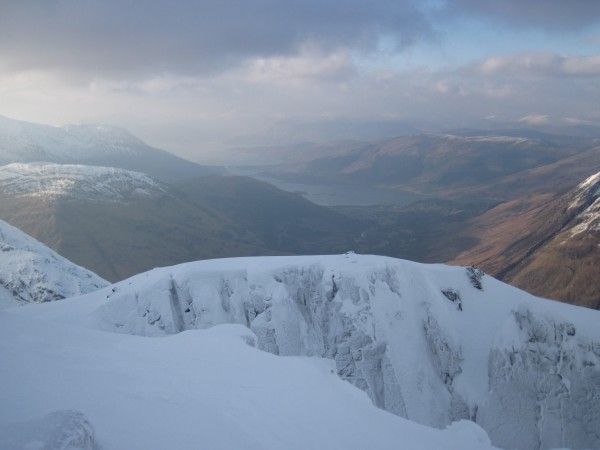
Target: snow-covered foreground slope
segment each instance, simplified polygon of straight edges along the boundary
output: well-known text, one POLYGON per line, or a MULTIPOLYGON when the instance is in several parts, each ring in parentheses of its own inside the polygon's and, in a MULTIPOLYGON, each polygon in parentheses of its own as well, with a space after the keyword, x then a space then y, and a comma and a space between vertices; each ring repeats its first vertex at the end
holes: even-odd
MULTIPOLYGON (((61 302, 0 311, 0 450, 69 448, 113 450, 216 449, 296 450, 317 449, 432 449, 446 450, 491 449, 489 439, 481 428, 464 420, 444 430, 429 428, 390 414, 373 406, 365 394, 337 377, 333 361, 320 358, 276 356, 256 349, 257 337, 242 325, 223 325, 206 330, 190 330, 163 338, 142 337, 96 330, 76 324, 56 322, 61 317, 80 322, 98 306, 100 296, 65 300, 65 308, 49 308, 61 302)), ((102 291, 104 298, 111 292, 109 288, 102 291)))
POLYGON ((0 220, 0 309, 30 303, 48 302, 91 292, 109 284, 94 273, 72 263, 31 237, 5 222, 0 220))
MULTIPOLYGON (((246 358, 303 366, 261 384, 269 402, 291 401, 285 392, 316 401, 314 409, 296 406, 283 410, 274 407, 266 422, 281 420, 312 433, 306 420, 335 420, 330 429, 344 428, 338 448, 360 427, 360 434, 371 433, 371 425, 357 425, 362 419, 337 420, 355 407, 334 413, 328 386, 323 392, 319 381, 302 384, 313 376, 302 372, 313 364, 333 372, 368 393, 374 405, 415 421, 442 429, 458 419, 474 420, 487 431, 495 445, 505 448, 600 448, 600 312, 539 299, 481 274, 476 269, 418 264, 390 258, 349 254, 339 256, 248 258, 203 261, 149 271, 82 298, 10 311, 20 322, 53 328, 57 320, 68 334, 75 328, 101 341, 111 342, 116 364, 107 357, 97 364, 104 376, 123 379, 126 387, 113 386, 129 399, 146 390, 160 403, 186 403, 190 388, 206 369, 221 390, 233 389, 227 380, 234 372, 250 391, 262 378, 281 369, 245 366, 238 360, 246 358), (330 365, 308 358, 278 358, 241 346, 254 357, 236 355, 237 349, 214 349, 225 344, 208 343, 215 353, 203 354, 204 339, 222 331, 190 331, 230 323, 243 325, 253 332, 256 347, 276 355, 329 358, 330 365), (132 356, 148 359, 141 370, 128 366, 132 356), (249 383, 242 381, 256 371, 261 375, 249 383), (121 338, 105 331, 125 334, 121 338)), ((41 412, 35 396, 21 406, 23 417, 56 409, 86 409, 82 403, 53 401, 62 397, 59 374, 47 407, 41 412)), ((94 360, 106 350, 102 344, 93 343, 85 360, 94 360)), ((350 438, 351 448, 386 447, 350 438)), ((369 412, 377 423, 388 423, 390 416, 369 412)), ((397 444, 403 440, 402 422, 393 422, 399 431, 397 444)), ((213 400, 227 402, 238 414, 236 400, 213 400)), ((15 351, 6 342, 12 340, 3 338, 6 353, 15 351)), ((432 445, 408 446, 405 448, 438 448, 432 445)), ((312 448, 305 439, 297 448, 312 448)), ((394 432, 381 442, 395 441, 394 432)), ((78 357, 72 356, 72 362, 79 368, 78 357)), ((370 411, 363 403, 356 409, 370 411)), ((236 390, 234 398, 245 397, 236 390)))

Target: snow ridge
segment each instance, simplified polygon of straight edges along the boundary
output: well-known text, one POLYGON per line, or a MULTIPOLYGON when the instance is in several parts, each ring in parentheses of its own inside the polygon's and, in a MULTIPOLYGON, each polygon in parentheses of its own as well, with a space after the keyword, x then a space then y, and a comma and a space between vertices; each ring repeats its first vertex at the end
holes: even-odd
POLYGON ((226 323, 242 324, 254 331, 257 347, 277 355, 326 357, 334 361, 337 375, 368 393, 374 405, 423 424, 442 428, 457 420, 471 420, 483 426, 496 446, 523 449, 547 449, 555 447, 592 448, 600 447, 600 392, 594 388, 600 385, 600 332, 597 327, 599 312, 539 299, 499 282, 474 269, 419 264, 383 257, 348 254, 342 256, 246 258, 196 262, 147 272, 114 285, 110 292, 102 291, 86 297, 86 316, 65 310, 61 320, 90 323, 104 330, 146 336, 162 336, 192 329, 203 329, 226 323))

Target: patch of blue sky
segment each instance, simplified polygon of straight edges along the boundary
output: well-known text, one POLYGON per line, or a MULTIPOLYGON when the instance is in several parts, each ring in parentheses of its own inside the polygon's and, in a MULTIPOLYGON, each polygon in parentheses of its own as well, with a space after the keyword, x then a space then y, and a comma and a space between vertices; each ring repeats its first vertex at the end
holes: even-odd
POLYGON ((470 18, 460 18, 437 26, 434 38, 421 40, 409 46, 401 47, 392 35, 381 36, 375 50, 367 53, 357 51, 353 53, 353 60, 359 70, 366 73, 387 71, 402 72, 418 70, 431 72, 456 69, 495 55, 526 53, 549 53, 563 55, 591 56, 600 54, 600 25, 585 28, 577 31, 551 33, 537 29, 517 29, 493 24, 488 21, 482 21, 470 18))

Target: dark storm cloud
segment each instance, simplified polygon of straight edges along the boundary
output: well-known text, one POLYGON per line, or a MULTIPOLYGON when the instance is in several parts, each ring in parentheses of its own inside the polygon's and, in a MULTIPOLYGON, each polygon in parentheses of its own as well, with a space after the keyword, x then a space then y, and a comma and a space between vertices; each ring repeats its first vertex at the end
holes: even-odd
POLYGON ((271 0, 206 0, 200 1, 140 0, 1 0, 0 5, 0 67, 11 69, 38 69, 57 68, 97 74, 120 75, 151 72, 204 73, 228 67, 248 57, 282 55, 295 52, 302 43, 309 41, 327 49, 343 46, 367 50, 373 48, 379 35, 391 36, 400 47, 432 34, 432 29, 421 13, 409 1, 387 0, 371 2, 360 0, 313 0, 293 1, 271 0))
POLYGON ((549 31, 560 31, 576 30, 582 27, 600 23, 600 1, 596 0, 469 0, 447 0, 446 11, 451 14, 462 14, 477 15, 489 19, 500 21, 504 24, 517 27, 540 28, 549 31))

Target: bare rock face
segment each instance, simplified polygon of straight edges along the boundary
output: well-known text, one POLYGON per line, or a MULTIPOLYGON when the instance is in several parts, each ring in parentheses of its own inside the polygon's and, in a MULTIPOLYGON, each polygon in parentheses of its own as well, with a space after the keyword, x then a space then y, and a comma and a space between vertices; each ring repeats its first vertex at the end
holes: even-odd
POLYGON ((256 347, 278 355, 318 356, 334 359, 337 375, 368 393, 374 405, 424 424, 442 428, 463 418, 478 423, 488 432, 495 446, 523 449, 547 449, 555 447, 592 448, 600 446, 600 401, 600 334, 596 325, 599 318, 597 312, 536 298, 497 281, 472 268, 421 265, 389 258, 349 254, 340 256, 308 257, 250 258, 199 262, 151 271, 115 285, 105 302, 94 314, 103 329, 124 333, 157 336, 226 323, 244 324, 256 334, 256 347))

